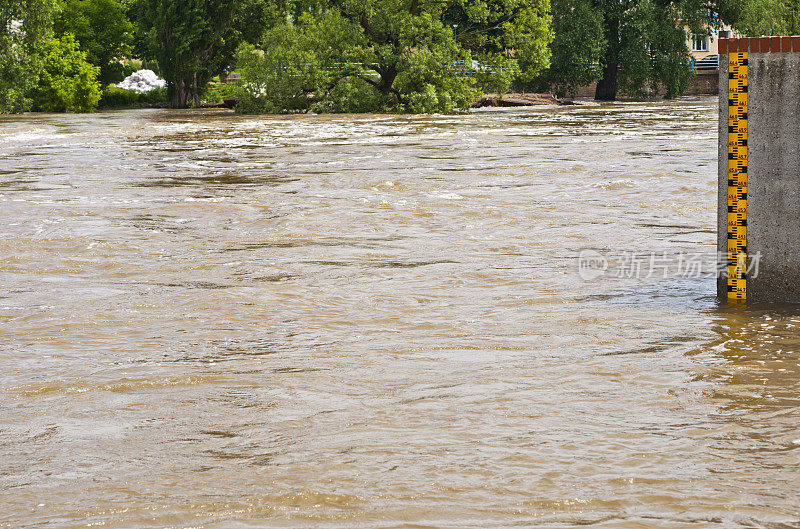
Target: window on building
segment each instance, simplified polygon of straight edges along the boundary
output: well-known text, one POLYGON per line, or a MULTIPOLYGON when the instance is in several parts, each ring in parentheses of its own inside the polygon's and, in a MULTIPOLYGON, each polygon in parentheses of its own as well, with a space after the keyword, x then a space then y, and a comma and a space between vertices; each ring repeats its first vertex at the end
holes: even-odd
POLYGON ((692 51, 708 51, 709 47, 708 46, 708 39, 707 35, 697 34, 692 34, 692 51))
POLYGON ((718 34, 718 37, 721 38, 730 38, 730 34, 731 32, 727 30, 720 30, 718 34))

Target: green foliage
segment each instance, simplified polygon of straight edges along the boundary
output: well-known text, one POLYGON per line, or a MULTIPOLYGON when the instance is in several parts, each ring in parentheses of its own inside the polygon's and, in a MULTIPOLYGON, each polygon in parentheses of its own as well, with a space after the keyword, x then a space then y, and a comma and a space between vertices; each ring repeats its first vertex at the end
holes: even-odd
POLYGON ((530 70, 522 70, 518 61, 509 58, 503 54, 483 53, 473 54, 476 65, 470 73, 475 79, 474 85, 479 88, 481 92, 485 92, 502 93, 506 92, 514 81, 525 79, 530 70))
POLYGON ((60 38, 51 40, 44 48, 44 67, 34 92, 34 104, 36 109, 51 112, 92 112, 96 107, 100 98, 100 83, 96 80, 100 69, 87 62, 85 53, 81 51, 77 42, 69 33, 60 38))
POLYGON ((555 37, 551 45, 552 53, 551 65, 543 77, 558 96, 573 95, 578 87, 587 85, 600 77, 601 73, 600 64, 606 45, 604 34, 602 13, 593 7, 589 0, 553 0, 553 28, 555 37))
MULTIPOLYGON (((720 21, 724 21, 726 25, 731 25, 735 27, 740 23, 745 5, 754 0, 714 0, 710 2, 710 7, 717 15, 720 21)), ((758 4, 762 5, 771 3, 777 0, 758 0, 758 4)))
MULTIPOLYGON (((542 78, 558 94, 569 94, 579 87, 598 80, 597 98, 615 100, 618 88, 641 97, 662 91, 670 98, 680 95, 688 86, 693 77, 687 43, 687 29, 697 32, 707 30, 707 25, 716 23, 709 16, 719 2, 698 0, 553 0, 553 14, 555 34, 552 65, 542 78)), ((725 13, 733 13, 733 9, 727 9, 725 13)))
POLYGON ((43 49, 51 37, 52 18, 55 8, 55 0, 0 0, 0 113, 11 113, 22 112, 29 109, 32 103, 28 94, 29 90, 36 85, 43 63, 43 49))
POLYGON ((111 84, 105 87, 101 96, 98 106, 103 109, 137 108, 150 107, 167 107, 169 103, 167 95, 167 89, 163 87, 156 87, 145 93, 140 93, 136 91, 123 89, 111 84))
MULTIPOLYGON (((550 51, 548 46, 553 37, 551 29, 550 0, 527 1, 523 0, 462 0, 446 3, 443 18, 446 25, 454 28, 456 40, 461 47, 472 52, 474 58, 482 64, 500 68, 499 75, 487 77, 488 83, 487 90, 504 91, 512 78, 518 78, 522 81, 530 81, 549 65, 550 51)), ((483 68, 479 72, 494 71, 483 68)))
MULTIPOLYGON (((666 6, 662 8, 656 7, 648 18, 649 25, 645 30, 645 34, 649 36, 649 47, 645 50, 649 59, 648 67, 641 65, 641 70, 647 73, 647 77, 630 88, 631 93, 649 80, 651 92, 655 93, 663 89, 666 99, 673 99, 687 90, 695 74, 691 69, 691 57, 687 45, 687 30, 672 22, 681 19, 683 13, 674 6, 666 6)), ((627 82, 627 77, 623 74, 623 80, 627 82)))
POLYGON ((122 81, 124 72, 120 59, 127 56, 132 52, 133 26, 123 11, 123 6, 116 0, 60 0, 60 11, 55 20, 54 26, 55 36, 61 36, 68 32, 76 38, 90 63, 100 67, 100 81, 104 84, 122 81))
MULTIPOLYGON (((618 62, 621 66, 620 75, 620 87, 627 92, 641 97, 664 91, 666 99, 671 99, 683 93, 689 85, 694 74, 691 69, 691 57, 688 49, 686 28, 682 26, 682 22, 699 32, 707 29, 703 25, 710 22, 702 11, 705 5, 699 2, 684 1, 675 3, 667 2, 656 3, 642 2, 629 12, 623 14, 624 26, 621 33, 618 62)), ((607 65, 612 61, 608 53, 605 59, 607 65)))
POLYGON ((306 111, 313 102, 310 97, 328 82, 328 76, 320 59, 320 54, 314 48, 313 32, 320 28, 316 26, 283 24, 273 28, 265 34, 261 51, 250 47, 240 50, 238 67, 242 72, 244 83, 237 106, 238 111, 248 113, 259 112, 270 113, 306 111))
POLYGON ((170 101, 167 87, 156 87, 141 95, 140 96, 140 104, 144 106, 164 108, 169 106, 170 101))
POLYGON ((413 113, 435 113, 440 107, 441 97, 447 97, 446 93, 440 95, 437 91, 435 86, 431 84, 425 83, 422 88, 415 91, 410 94, 408 105, 408 110, 413 113))
POLYGON ((364 113, 385 111, 385 98, 361 78, 356 76, 352 76, 341 79, 316 102, 311 105, 310 111, 320 113, 364 113))
POLYGON ((140 70, 145 69, 143 66, 143 61, 138 59, 126 59, 122 61, 122 71, 121 75, 123 79, 140 70))
MULTIPOLYGON (((471 64, 471 55, 459 49, 456 43, 452 42, 448 46, 434 45, 416 50, 408 59, 407 67, 397 75, 395 83, 399 101, 403 104, 402 110, 418 113, 451 113, 458 109, 468 109, 473 101, 481 92, 475 88, 476 78, 471 70, 466 70, 457 66, 461 62, 471 64)), ((493 74, 486 74, 483 78, 503 82, 502 73, 498 71, 493 74)), ((482 65, 481 68, 491 68, 491 65, 482 65)), ((483 88, 490 87, 487 82, 483 88)))
POLYGON ((168 83, 173 106, 177 108, 185 108, 190 97, 198 104, 201 91, 207 81, 220 69, 233 50, 226 39, 231 32, 230 27, 234 2, 230 0, 211 0, 207 3, 199 0, 146 0, 145 14, 148 18, 143 21, 148 28, 148 39, 152 56, 156 58, 168 83))
POLYGON ((329 111, 333 112, 378 111, 448 112, 468 107, 479 93, 486 90, 505 91, 514 79, 521 75, 535 75, 548 64, 550 38, 548 0, 446 0, 439 3, 416 0, 320 0, 291 5, 292 21, 278 25, 266 33, 258 50, 249 49, 239 65, 245 82, 237 110, 242 112, 329 111), (478 62, 478 68, 472 68, 473 56, 478 62))
POLYGON ((237 51, 237 70, 241 72, 244 80, 236 110, 245 113, 318 112, 374 112, 383 108, 385 97, 378 93, 363 78, 373 79, 378 75, 370 68, 362 65, 360 51, 354 44, 363 43, 359 31, 336 12, 328 12, 318 17, 303 14, 296 24, 280 24, 265 33, 260 50, 246 44, 237 51))
POLYGON ((137 91, 123 89, 109 83, 103 90, 99 103, 99 107, 104 109, 113 108, 130 108, 138 106, 140 95, 137 91))
POLYGON ((796 35, 800 34, 800 0, 745 0, 738 4, 738 19, 736 25, 737 29, 750 36, 759 36, 796 35))
POLYGON ((190 100, 199 106, 201 94, 207 82, 215 75, 222 72, 232 63, 234 53, 239 43, 246 39, 257 39, 279 10, 267 0, 135 0, 129 10, 137 17, 141 33, 146 35, 146 49, 142 50, 147 56, 156 59, 160 67, 160 73, 167 81, 171 104, 174 108, 185 108, 190 100))
POLYGON ((207 103, 220 103, 225 98, 237 96, 241 89, 239 84, 222 84, 217 81, 209 83, 205 88, 201 96, 201 101, 207 103))

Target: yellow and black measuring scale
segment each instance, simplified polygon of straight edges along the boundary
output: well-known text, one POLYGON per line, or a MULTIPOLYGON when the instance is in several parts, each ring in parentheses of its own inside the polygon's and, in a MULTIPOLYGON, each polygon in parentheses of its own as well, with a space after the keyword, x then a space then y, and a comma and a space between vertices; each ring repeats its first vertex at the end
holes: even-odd
POLYGON ((748 52, 728 53, 729 62, 728 103, 728 176, 727 199, 727 301, 732 302, 746 301, 747 296, 747 190, 748 168, 748 52))

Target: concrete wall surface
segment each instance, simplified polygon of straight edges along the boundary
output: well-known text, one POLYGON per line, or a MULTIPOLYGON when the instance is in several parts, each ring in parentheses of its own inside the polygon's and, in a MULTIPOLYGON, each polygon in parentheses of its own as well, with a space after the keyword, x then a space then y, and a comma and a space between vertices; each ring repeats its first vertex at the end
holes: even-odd
MULTIPOLYGON (((747 279, 747 302, 783 302, 800 303, 800 46, 793 50, 792 44, 800 39, 787 37, 788 41, 769 39, 731 39, 738 51, 748 51, 748 113, 747 245, 748 262, 753 268, 747 279), (758 261, 756 276, 754 259, 758 261)), ((720 63, 720 82, 718 251, 724 253, 727 247, 728 125, 728 55, 722 55, 720 63)), ((722 276, 718 282, 718 296, 725 300, 727 280, 722 276)))

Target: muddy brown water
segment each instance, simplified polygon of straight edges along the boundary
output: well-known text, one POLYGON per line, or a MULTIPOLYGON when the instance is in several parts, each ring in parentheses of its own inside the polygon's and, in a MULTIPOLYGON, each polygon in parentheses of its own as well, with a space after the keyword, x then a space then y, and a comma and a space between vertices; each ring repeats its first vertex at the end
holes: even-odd
POLYGON ((486 528, 531 527, 671 528, 800 528, 800 310, 789 307, 724 308, 714 301, 714 274, 618 274, 583 280, 577 258, 587 247, 601 254, 686 255, 715 251, 716 99, 698 98, 671 102, 488 111, 456 116, 313 116, 241 117, 222 112, 121 111, 86 115, 28 115, 0 120, 0 527, 349 528, 486 528))

